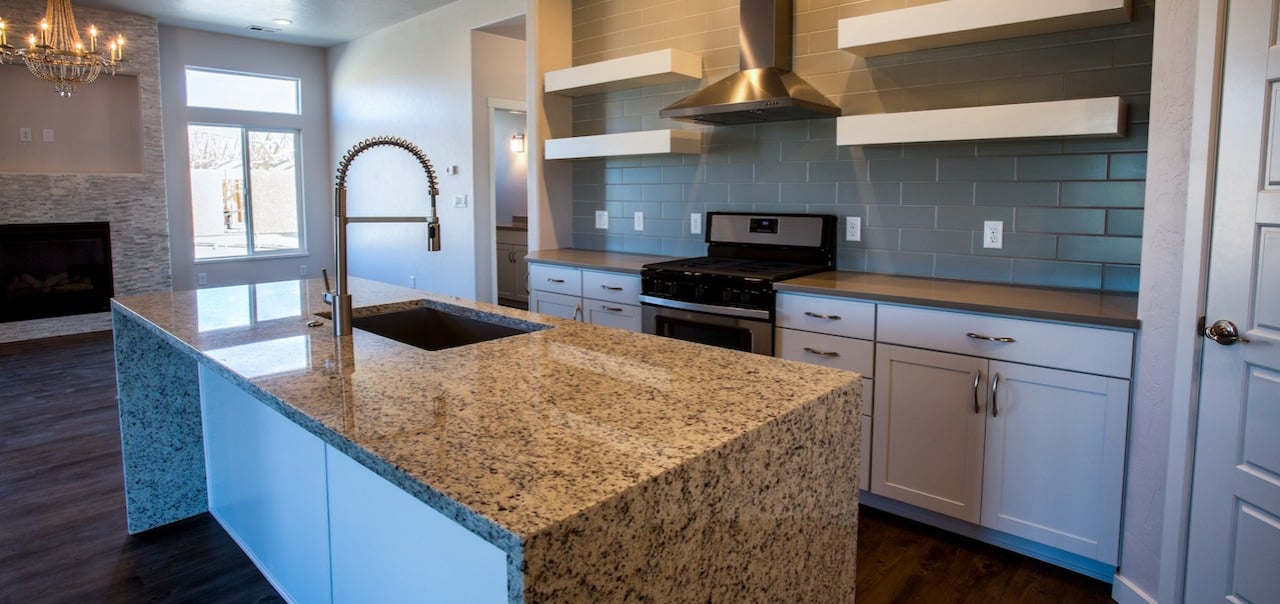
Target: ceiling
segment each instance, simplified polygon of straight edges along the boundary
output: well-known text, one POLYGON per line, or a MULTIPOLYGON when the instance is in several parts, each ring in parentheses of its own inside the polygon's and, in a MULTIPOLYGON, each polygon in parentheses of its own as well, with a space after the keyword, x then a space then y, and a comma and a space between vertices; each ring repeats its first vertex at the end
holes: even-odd
POLYGON ((449 4, 451 0, 137 0, 73 0, 73 6, 83 6, 151 16, 163 24, 214 32, 312 46, 327 47, 358 38, 385 27, 449 4), (276 25, 273 19, 290 19, 291 25, 276 25), (253 31, 250 26, 260 26, 274 31, 253 31))

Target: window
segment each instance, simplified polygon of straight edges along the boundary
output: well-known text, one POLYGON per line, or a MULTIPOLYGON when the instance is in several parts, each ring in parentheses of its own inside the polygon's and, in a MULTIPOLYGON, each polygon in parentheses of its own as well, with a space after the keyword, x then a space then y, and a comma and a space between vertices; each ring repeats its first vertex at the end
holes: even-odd
POLYGON ((298 126, 300 83, 298 79, 186 67, 188 116, 194 120, 208 117, 222 123, 188 123, 188 143, 194 255, 196 261, 302 253, 300 188, 300 130, 277 126, 298 126), (233 124, 224 121, 231 110, 244 117, 232 119, 233 124))
POLYGON ((301 114, 299 98, 300 81, 294 78, 238 73, 186 67, 187 107, 194 107, 297 115, 301 114))
POLYGON ((298 133, 294 131, 268 130, 236 126, 189 124, 188 132, 193 230, 196 260, 297 252, 301 251, 299 206, 298 133))

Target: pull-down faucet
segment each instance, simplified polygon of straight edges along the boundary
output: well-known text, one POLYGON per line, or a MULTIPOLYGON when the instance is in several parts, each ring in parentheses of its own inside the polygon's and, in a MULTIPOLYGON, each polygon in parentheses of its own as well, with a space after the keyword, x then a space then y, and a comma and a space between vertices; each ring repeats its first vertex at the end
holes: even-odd
POLYGON ((347 268, 346 228, 349 223, 382 223, 425 222, 427 226, 427 250, 432 252, 441 250, 440 227, 436 209, 438 182, 430 161, 419 147, 403 139, 383 136, 366 139, 356 144, 343 157, 338 166, 335 190, 335 222, 334 226, 336 289, 330 290, 326 271, 323 300, 333 308, 332 319, 335 336, 351 335, 352 298, 349 292, 347 268), (346 178, 352 161, 363 152, 376 146, 392 146, 401 148, 411 153, 420 163, 428 178, 431 211, 428 217, 401 216, 397 217, 347 217, 346 212, 346 178))

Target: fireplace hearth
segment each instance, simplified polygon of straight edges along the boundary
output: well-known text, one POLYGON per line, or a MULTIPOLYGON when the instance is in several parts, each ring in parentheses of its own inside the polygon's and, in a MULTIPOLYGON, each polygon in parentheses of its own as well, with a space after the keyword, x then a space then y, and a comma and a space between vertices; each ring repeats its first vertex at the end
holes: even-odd
POLYGON ((109 224, 105 222, 0 225, 0 322, 21 321, 109 311, 109 299, 114 295, 112 271, 109 224))

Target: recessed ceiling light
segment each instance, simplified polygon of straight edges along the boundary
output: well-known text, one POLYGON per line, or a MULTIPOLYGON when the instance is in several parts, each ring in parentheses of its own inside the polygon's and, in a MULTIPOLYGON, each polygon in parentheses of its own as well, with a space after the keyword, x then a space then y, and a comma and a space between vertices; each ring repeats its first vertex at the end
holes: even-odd
POLYGON ((283 26, 291 25, 293 23, 290 19, 279 18, 277 19, 273 19, 273 23, 283 26))

